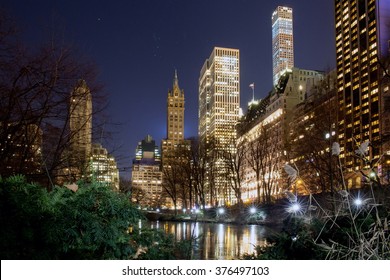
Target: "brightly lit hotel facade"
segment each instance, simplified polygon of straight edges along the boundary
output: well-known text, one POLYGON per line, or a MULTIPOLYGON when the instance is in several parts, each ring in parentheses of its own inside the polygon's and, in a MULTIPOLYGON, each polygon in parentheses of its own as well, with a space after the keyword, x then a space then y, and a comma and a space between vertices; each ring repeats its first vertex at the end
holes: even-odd
POLYGON ((290 159, 288 152, 288 147, 290 131, 290 123, 292 119, 296 105, 303 102, 308 94, 323 78, 323 73, 317 71, 300 69, 294 67, 283 74, 275 88, 263 99, 250 105, 246 114, 241 120, 238 126, 238 135, 237 146, 243 144, 247 147, 245 150, 244 173, 242 185, 242 200, 247 203, 257 201, 261 202, 280 197, 289 187, 283 167, 290 159))
POLYGON ((211 170, 209 174, 209 188, 208 199, 210 204, 216 204, 220 205, 236 203, 235 197, 226 178, 224 174, 226 167, 222 158, 218 156, 225 152, 234 152, 235 148, 236 130, 235 128, 239 118, 240 102, 240 74, 239 51, 238 49, 215 47, 211 53, 210 57, 205 61, 200 72, 199 83, 199 116, 198 135, 201 142, 206 143, 213 142, 214 150, 218 157, 210 163, 211 170), (213 176, 210 175, 212 171, 213 176))

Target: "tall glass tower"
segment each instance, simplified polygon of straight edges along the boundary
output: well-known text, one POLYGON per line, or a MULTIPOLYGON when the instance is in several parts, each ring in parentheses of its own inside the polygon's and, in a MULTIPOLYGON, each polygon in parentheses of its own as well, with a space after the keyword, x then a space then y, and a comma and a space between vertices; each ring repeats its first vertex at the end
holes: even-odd
POLYGON ((273 84, 274 86, 278 84, 279 77, 288 69, 292 69, 294 65, 294 59, 293 36, 293 17, 292 8, 280 6, 278 6, 275 10, 272 15, 272 44, 273 66, 273 84))
MULTIPOLYGON (((200 72, 199 85, 199 118, 198 133, 200 141, 204 143, 213 142, 214 149, 219 155, 226 151, 232 152, 235 146, 236 132, 236 126, 239 116, 240 83, 239 60, 239 50, 227 48, 215 47, 210 56, 205 62, 200 72)), ((218 201, 219 204, 227 202, 234 203, 233 196, 223 175, 220 174, 224 168, 222 159, 213 159, 214 176, 211 183, 215 188, 215 196, 212 202, 218 201)))

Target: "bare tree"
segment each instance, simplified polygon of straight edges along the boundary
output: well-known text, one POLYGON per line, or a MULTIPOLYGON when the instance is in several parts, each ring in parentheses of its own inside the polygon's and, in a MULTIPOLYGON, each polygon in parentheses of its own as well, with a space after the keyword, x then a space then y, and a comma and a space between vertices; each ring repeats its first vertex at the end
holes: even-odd
POLYGON ((198 139, 191 139, 191 147, 189 150, 189 156, 191 165, 192 175, 193 180, 192 184, 194 189, 194 202, 197 206, 201 206, 205 208, 207 203, 210 203, 211 205, 215 205, 215 201, 216 196, 215 191, 215 168, 215 158, 216 158, 214 145, 214 141, 205 142, 198 139))
POLYGON ((261 203, 261 198, 265 196, 262 192, 261 183, 262 161, 264 157, 264 148, 262 144, 262 142, 257 139, 258 140, 250 141, 248 143, 248 147, 246 155, 246 162, 249 166, 251 170, 255 173, 256 182, 257 199, 257 203, 261 203))
POLYGON ((333 193, 340 183, 340 174, 337 173, 338 167, 337 161, 332 155, 332 146, 333 142, 337 142, 337 102, 334 82, 335 80, 329 73, 324 80, 313 90, 305 102, 298 105, 295 110, 294 118, 290 125, 290 140, 288 145, 290 157, 295 160, 295 163, 299 171, 300 178, 303 179, 306 188, 305 193, 309 190, 313 193, 323 192, 324 193, 328 192, 333 193))
POLYGON ((126 194, 126 193, 130 193, 132 188, 132 185, 131 180, 123 177, 120 177, 119 184, 119 191, 126 194))
POLYGON ((177 210, 180 199, 181 190, 183 185, 183 177, 181 164, 181 160, 174 157, 173 154, 171 154, 165 158, 162 165, 163 179, 162 185, 164 190, 171 200, 173 204, 175 210, 175 214, 177 214, 177 210))
POLYGON ((142 188, 138 186, 133 186, 131 189, 131 198, 132 202, 138 205, 144 204, 143 202, 147 200, 147 192, 142 188))
POLYGON ((20 173, 28 175, 31 179, 41 181, 54 183, 60 171, 69 166, 70 147, 74 136, 69 127, 69 123, 71 115, 70 104, 70 96, 80 79, 85 80, 93 94, 94 104, 92 115, 96 115, 102 108, 100 101, 99 88, 95 82, 96 71, 94 66, 81 57, 70 47, 57 45, 53 40, 36 51, 32 48, 25 48, 17 43, 16 35, 9 23, 10 21, 5 14, 0 13, 0 40, 1 44, 0 53, 0 90, 1 94, 0 105, 0 156, 2 160, 0 167, 0 172, 4 176, 20 173), (31 166, 32 161, 39 162, 39 167, 27 172, 26 167, 31 166), (17 157, 19 162, 15 165, 14 158, 17 157), (24 149, 20 150, 21 145, 24 149))
POLYGON ((263 191, 263 202, 269 205, 272 201, 272 197, 276 187, 278 179, 276 175, 280 170, 281 150, 277 142, 275 142, 275 139, 278 139, 277 130, 273 128, 271 124, 267 124, 260 127, 261 130, 259 138, 257 139, 259 147, 260 158, 259 159, 260 173, 260 177, 261 187, 263 191))
POLYGON ((224 149, 223 155, 224 163, 225 161, 226 172, 225 176, 230 184, 231 189, 232 189, 237 200, 238 207, 242 207, 243 203, 242 198, 242 183, 244 179, 245 173, 244 165, 245 157, 247 153, 247 149, 245 141, 238 144, 232 143, 229 148, 224 149))

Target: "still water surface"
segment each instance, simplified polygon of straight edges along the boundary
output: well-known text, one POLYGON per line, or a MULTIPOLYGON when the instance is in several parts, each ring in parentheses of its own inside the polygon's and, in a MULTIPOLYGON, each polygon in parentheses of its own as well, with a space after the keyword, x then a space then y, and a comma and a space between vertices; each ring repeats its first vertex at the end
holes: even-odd
POLYGON ((150 223, 150 227, 154 229, 160 229, 166 232, 174 235, 176 240, 181 240, 194 238, 193 257, 195 259, 214 260, 237 259, 245 253, 254 253, 256 245, 266 245, 266 238, 274 231, 267 227, 259 225, 238 225, 217 223, 179 222, 154 221, 150 223))

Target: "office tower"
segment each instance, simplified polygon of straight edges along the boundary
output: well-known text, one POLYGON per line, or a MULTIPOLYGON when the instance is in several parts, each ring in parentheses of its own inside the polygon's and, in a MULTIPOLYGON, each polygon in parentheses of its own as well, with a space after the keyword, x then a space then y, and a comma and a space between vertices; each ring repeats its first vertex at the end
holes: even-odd
MULTIPOLYGON (((215 47, 210 56, 205 62, 200 72, 199 85, 199 118, 198 133, 200 141, 204 143, 213 143, 216 154, 221 154, 225 151, 233 152, 235 145, 236 131, 235 127, 239 118, 240 96, 239 92, 240 88, 239 55, 239 50, 235 49, 215 47)), ((215 198, 209 199, 219 203, 234 202, 231 191, 228 186, 229 184, 221 173, 224 168, 222 159, 216 159, 213 163, 214 175, 211 183, 215 189, 215 198)))
POLYGON ((145 139, 138 143, 136 150, 136 158, 133 160, 131 182, 132 180, 132 201, 144 207, 158 207, 166 204, 162 197, 162 182, 161 159, 160 153, 158 147, 152 137, 149 134, 145 139))
POLYGON ((78 168, 78 172, 83 173, 89 161, 91 152, 92 145, 91 141, 92 135, 92 100, 91 93, 85 81, 84 80, 80 80, 75 87, 71 94, 70 107, 70 133, 69 137, 70 145, 71 168, 78 168))
POLYGON ((291 69, 294 65, 294 58, 293 35, 293 17, 292 8, 278 6, 275 10, 272 15, 272 45, 273 67, 273 86, 277 85, 279 78, 283 73, 287 69, 291 69))
POLYGON ((119 190, 119 171, 117 167, 117 164, 114 157, 108 153, 106 148, 102 147, 102 145, 97 143, 92 144, 91 161, 92 176, 94 176, 95 180, 99 182, 104 183, 110 186, 115 190, 119 190))
MULTIPOLYGON (((389 1, 375 0, 335 0, 336 46, 337 70, 337 92, 339 108, 338 115, 338 128, 341 151, 340 155, 344 167, 350 172, 368 167, 354 154, 360 144, 370 140, 370 146, 368 150, 367 159, 375 163, 380 157, 381 133, 381 115, 383 111, 381 107, 381 94, 382 70, 378 62, 387 52, 387 44, 390 36, 389 27, 389 1)), ((348 180, 348 187, 360 186, 361 182, 360 176, 348 180)))
POLYGON ((185 103, 184 90, 180 89, 178 81, 177 71, 176 70, 173 82, 173 88, 168 91, 167 102, 167 138, 162 140, 162 155, 163 159, 169 152, 174 150, 177 145, 182 144, 184 140, 184 117, 185 103))

